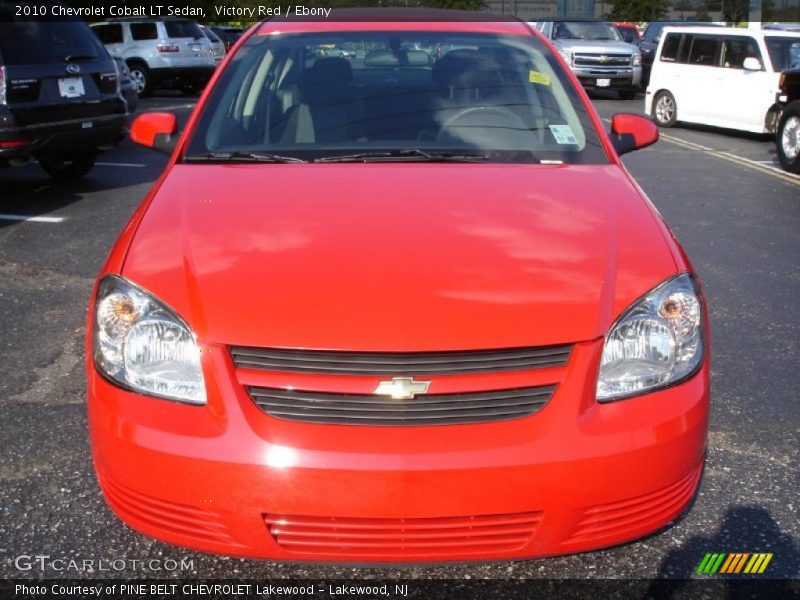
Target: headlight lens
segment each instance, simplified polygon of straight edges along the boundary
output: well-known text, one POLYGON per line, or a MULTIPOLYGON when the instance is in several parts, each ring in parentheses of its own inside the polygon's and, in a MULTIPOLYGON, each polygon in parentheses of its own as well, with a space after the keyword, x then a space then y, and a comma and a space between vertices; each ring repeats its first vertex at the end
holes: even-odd
POLYGON ((632 65, 635 66, 640 66, 642 62, 642 57, 641 53, 637 52, 632 55, 632 65))
POLYGON ((200 349, 190 328, 172 310, 146 291, 119 277, 107 276, 100 282, 95 308, 94 358, 97 368, 109 378, 123 386, 145 394, 199 405, 206 404, 205 386, 200 360, 200 349))
POLYGON ((689 274, 682 274, 663 283, 631 306, 614 325, 606 336, 598 379, 596 395, 598 401, 611 401, 651 391, 679 382, 692 374, 702 361, 704 348, 704 328, 701 298, 694 279, 689 274))
POLYGON ((559 52, 564 59, 571 68, 573 65, 573 53, 570 51, 566 49, 560 49, 559 52))

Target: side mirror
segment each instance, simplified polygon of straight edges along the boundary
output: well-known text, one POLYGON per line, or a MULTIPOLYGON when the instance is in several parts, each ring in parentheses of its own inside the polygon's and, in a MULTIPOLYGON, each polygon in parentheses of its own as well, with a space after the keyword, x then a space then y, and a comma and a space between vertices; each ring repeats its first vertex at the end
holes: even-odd
POLYGON ((652 145, 660 138, 656 124, 648 118, 640 115, 620 113, 613 116, 611 127, 611 140, 616 152, 620 155, 652 145))
POLYGON ((743 62, 743 69, 750 71, 760 71, 762 68, 761 62, 757 58, 753 57, 746 57, 743 62))
POLYGON ((130 134, 131 139, 136 143, 170 155, 176 147, 178 136, 177 119, 173 113, 152 112, 139 115, 132 123, 130 134))

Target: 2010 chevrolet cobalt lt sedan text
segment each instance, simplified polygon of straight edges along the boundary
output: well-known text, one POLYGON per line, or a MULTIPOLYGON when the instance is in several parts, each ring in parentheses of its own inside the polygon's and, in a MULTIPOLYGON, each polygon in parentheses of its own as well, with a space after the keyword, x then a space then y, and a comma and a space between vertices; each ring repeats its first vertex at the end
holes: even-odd
POLYGON ((206 551, 271 559, 354 562, 478 560, 556 555, 617 544, 659 529, 681 513, 694 495, 703 465, 709 405, 708 333, 704 299, 691 265, 664 222, 621 164, 618 155, 657 141, 656 127, 646 117, 616 115, 607 134, 585 94, 553 47, 524 23, 454 20, 380 21, 370 19, 333 22, 271 20, 252 29, 225 60, 180 136, 170 113, 143 114, 131 127, 134 141, 172 153, 170 163, 114 246, 95 286, 88 330, 88 411, 95 466, 106 500, 124 522, 158 539, 206 551))

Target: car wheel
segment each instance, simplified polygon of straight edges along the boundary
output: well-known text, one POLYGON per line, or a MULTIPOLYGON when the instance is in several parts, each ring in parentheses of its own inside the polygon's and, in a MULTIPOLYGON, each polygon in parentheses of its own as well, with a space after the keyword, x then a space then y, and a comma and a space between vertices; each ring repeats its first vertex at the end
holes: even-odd
POLYGON ((75 180, 83 177, 90 172, 94 165, 96 160, 96 155, 93 153, 83 153, 75 155, 67 156, 45 157, 39 158, 39 164, 52 178, 59 180, 75 180))
POLYGON ((142 63, 135 62, 130 64, 129 63, 130 79, 139 97, 144 97, 149 96, 152 92, 152 82, 148 67, 142 63))
POLYGON ((675 100, 672 94, 666 91, 662 91, 656 95, 653 104, 652 115, 657 123, 663 127, 671 127, 677 122, 677 108, 675 100))
POLYGON ((789 104, 784 110, 782 114, 778 125, 776 139, 777 153, 781 166, 787 171, 794 173, 800 173, 800 101, 796 101, 789 104))
POLYGON ((621 90, 618 92, 620 99, 625 100, 634 100, 637 94, 637 90, 621 90))

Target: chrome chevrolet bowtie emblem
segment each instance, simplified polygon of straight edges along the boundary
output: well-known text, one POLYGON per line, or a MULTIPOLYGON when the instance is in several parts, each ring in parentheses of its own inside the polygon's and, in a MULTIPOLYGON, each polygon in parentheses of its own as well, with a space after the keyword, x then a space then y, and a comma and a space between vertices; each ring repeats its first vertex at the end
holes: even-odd
POLYGON ((608 61, 609 59, 609 57, 605 55, 601 55, 599 58, 600 62, 604 63, 608 61))
POLYGON ((389 381, 380 381, 374 393, 375 394, 389 396, 393 399, 398 400, 405 400, 414 398, 416 394, 426 394, 430 385, 430 381, 416 381, 412 378, 404 377, 397 377, 389 381))

